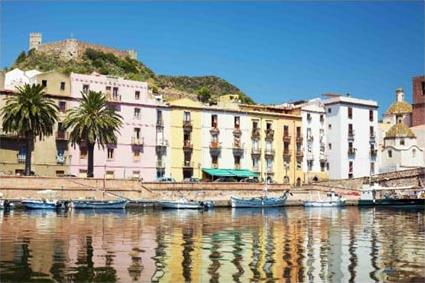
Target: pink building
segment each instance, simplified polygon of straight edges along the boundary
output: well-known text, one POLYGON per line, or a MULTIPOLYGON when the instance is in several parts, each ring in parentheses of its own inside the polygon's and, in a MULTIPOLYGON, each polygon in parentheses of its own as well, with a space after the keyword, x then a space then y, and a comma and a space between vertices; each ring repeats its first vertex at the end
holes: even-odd
MULTIPOLYGON (((118 136, 118 141, 116 145, 108 145, 104 149, 96 147, 94 154, 94 178, 141 178, 145 181, 154 181, 158 176, 166 175, 167 168, 161 164, 167 164, 167 148, 157 144, 158 136, 164 138, 169 130, 163 127, 168 124, 168 112, 161 99, 154 96, 148 92, 148 86, 146 82, 126 80, 122 78, 97 74, 86 75, 71 73, 71 97, 82 98, 82 91, 101 91, 106 94, 109 102, 116 107, 116 111, 123 117, 123 125, 118 136), (158 123, 158 116, 162 116, 161 123, 158 123)), ((85 147, 70 146, 70 173, 82 177, 86 177, 87 161, 87 152, 85 147)))

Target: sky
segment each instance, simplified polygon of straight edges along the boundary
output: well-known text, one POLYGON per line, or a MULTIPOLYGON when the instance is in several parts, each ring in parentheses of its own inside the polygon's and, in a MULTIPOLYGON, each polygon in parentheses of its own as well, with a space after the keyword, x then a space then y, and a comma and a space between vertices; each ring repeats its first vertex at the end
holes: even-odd
POLYGON ((259 103, 279 103, 313 98, 329 92, 344 94, 349 93, 354 97, 378 100, 381 114, 395 100, 395 89, 401 87, 405 90, 407 99, 411 101, 412 77, 425 73, 424 1, 272 1, 268 2, 240 1, 229 2, 183 1, 164 2, 138 1, 91 1, 87 2, 67 1, 2 1, 0 3, 0 67, 11 66, 20 51, 28 49, 28 36, 30 32, 42 32, 44 42, 56 41, 71 37, 81 40, 123 49, 135 49, 138 53, 138 58, 158 74, 201 76, 199 75, 217 75, 231 82, 259 103))

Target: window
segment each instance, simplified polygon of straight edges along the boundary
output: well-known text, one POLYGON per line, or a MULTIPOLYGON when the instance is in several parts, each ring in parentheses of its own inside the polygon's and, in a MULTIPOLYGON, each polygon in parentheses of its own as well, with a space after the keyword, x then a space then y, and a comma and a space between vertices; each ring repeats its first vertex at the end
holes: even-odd
POLYGON ((374 120, 374 115, 373 110, 369 110, 369 121, 373 122, 374 120))
POLYGON ((320 122, 324 122, 324 115, 322 114, 320 114, 320 122))
POLYGON ((328 129, 332 129, 332 125, 330 124, 328 124, 328 129))
POLYGON ((218 157, 216 156, 212 156, 212 168, 218 168, 218 157))
POLYGON ((271 130, 272 128, 272 123, 271 122, 267 122, 266 124, 266 128, 267 130, 271 130))
POLYGON ((132 178, 137 179, 141 178, 140 177, 140 171, 133 171, 132 174, 132 178))
POLYGON ((80 146, 80 159, 87 159, 87 147, 83 146, 80 146))
POLYGON ((64 101, 59 101, 59 111, 61 112, 65 112, 66 110, 66 102, 64 101))
POLYGON ((307 163, 307 168, 308 166, 307 170, 309 171, 312 171, 313 167, 313 160, 308 160, 307 163))
POLYGON ((296 129, 296 133, 297 137, 301 137, 301 127, 297 127, 296 129))
POLYGON ((324 172, 325 170, 325 162, 320 162, 320 166, 321 172, 324 172))
POLYGON ((106 171, 105 176, 106 179, 114 179, 114 171, 106 171))
POLYGON ((388 158, 392 158, 392 150, 388 150, 388 158))
POLYGON ((332 109, 330 108, 328 108, 328 113, 332 113, 332 109))
POLYGON ((400 139, 400 145, 405 145, 405 140, 404 139, 400 139))
POLYGON ((421 82, 422 91, 422 95, 425 95, 425 82, 423 82, 425 81, 421 82))
POLYGON ((252 128, 254 129, 258 129, 258 121, 252 121, 252 128))
POLYGON ((212 114, 211 117, 211 127, 213 128, 217 128, 218 124, 218 118, 216 114, 212 114))
POLYGON ((187 111, 184 112, 184 117, 183 117, 185 122, 190 122, 191 120, 191 113, 187 111))
POLYGON ((297 169, 297 170, 301 170, 302 165, 301 167, 302 164, 300 160, 297 160, 297 165, 296 163, 297 169))
POLYGON ((79 177, 82 178, 86 178, 87 176, 87 170, 85 169, 80 169, 79 172, 79 177))
POLYGON ((240 118, 239 116, 235 116, 234 119, 234 128, 239 129, 240 127, 240 118))
POLYGON ((307 120, 310 121, 311 121, 312 118, 310 113, 307 113, 307 120))
POLYGON ((331 150, 332 148, 332 143, 328 143, 328 149, 331 150))
POLYGON ((140 98, 140 91, 135 91, 135 100, 139 100, 140 98))
POLYGON ((375 136, 374 131, 374 127, 372 126, 370 126, 370 137, 374 137, 375 136))
POLYGON ((86 93, 89 91, 89 85, 87 84, 83 84, 82 91, 86 93))
POLYGON ((134 119, 135 119, 139 120, 140 118, 140 108, 135 108, 134 111, 134 119))
POLYGON ((42 80, 42 85, 43 87, 47 87, 47 80, 42 80))
POLYGON ((415 158, 416 156, 416 149, 412 149, 412 157, 415 158))
POLYGON ((133 152, 133 160, 135 161, 139 161, 140 159, 140 150, 138 149, 134 149, 133 152))
POLYGON ((240 161, 241 157, 239 156, 234 156, 234 163, 235 169, 240 169, 240 161))
POLYGON ((286 124, 284 127, 284 136, 287 136, 285 137, 289 136, 289 128, 286 124))
POLYGON ((140 132, 141 134, 141 129, 139 128, 134 128, 133 135, 134 138, 138 140, 141 138, 140 132))
POLYGON ((330 164, 328 161, 326 164, 326 169, 328 172, 330 168, 330 164))
POLYGON ((253 171, 259 171, 259 159, 257 158, 253 158, 252 161, 253 171))
POLYGON ((353 114, 352 107, 348 107, 348 119, 352 119, 353 114))
POLYGON ((375 164, 376 163, 372 162, 370 164, 370 172, 371 174, 375 174, 375 164))
POLYGON ((106 86, 106 93, 109 94, 111 93, 111 86, 106 86))
POLYGON ((349 167, 348 165, 349 168, 348 173, 349 171, 348 178, 353 178, 353 161, 349 161, 349 165, 348 163, 349 167))
POLYGON ((65 90, 65 82, 61 82, 60 85, 60 90, 65 90))
POLYGON ((284 152, 285 154, 289 154, 289 143, 288 142, 284 142, 284 152))
POLYGON ((112 160, 114 157, 114 149, 112 148, 108 148, 107 151, 107 158, 108 160, 112 160))
POLYGON ((157 110, 157 125, 162 125, 162 112, 161 110, 157 110))
POLYGON ((65 173, 65 171, 63 170, 56 170, 56 174, 55 172, 56 176, 56 177, 60 177, 64 175, 65 173))

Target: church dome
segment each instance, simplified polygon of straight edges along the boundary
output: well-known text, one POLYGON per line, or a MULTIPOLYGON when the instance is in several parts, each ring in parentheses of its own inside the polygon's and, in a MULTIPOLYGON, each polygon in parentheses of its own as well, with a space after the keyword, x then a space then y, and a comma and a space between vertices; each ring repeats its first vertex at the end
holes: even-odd
POLYGON ((387 114, 398 115, 403 114, 407 114, 412 112, 412 105, 404 101, 404 96, 405 96, 404 92, 402 88, 400 88, 396 90, 396 100, 388 109, 386 113, 387 114))
POLYGON ((389 129, 386 133, 385 138, 400 138, 404 137, 409 138, 414 138, 416 137, 412 130, 403 123, 397 123, 389 129))

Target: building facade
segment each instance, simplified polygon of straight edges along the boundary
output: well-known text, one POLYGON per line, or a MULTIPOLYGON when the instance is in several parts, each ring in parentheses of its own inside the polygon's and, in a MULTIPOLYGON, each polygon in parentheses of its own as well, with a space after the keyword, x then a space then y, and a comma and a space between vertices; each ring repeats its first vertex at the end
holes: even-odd
MULTIPOLYGON (((117 144, 108 144, 103 148, 96 146, 94 154, 94 177, 103 178, 141 178, 147 181, 155 181, 157 174, 157 153, 158 141, 165 145, 164 139, 167 135, 163 126, 168 123, 168 117, 159 109, 163 102, 154 98, 148 91, 148 87, 146 82, 131 81, 120 78, 96 74, 86 75, 72 73, 70 77, 71 83, 71 96, 75 99, 80 100, 83 92, 92 91, 100 91, 106 94, 108 102, 123 118, 123 124, 118 134, 117 144)), ((87 173, 87 149, 85 145, 70 146, 70 173, 84 178, 87 173)))
POLYGON ((419 76, 413 78, 413 103, 412 122, 412 126, 416 127, 417 126, 424 125, 425 123, 425 76, 419 76))
POLYGON ((378 172, 377 155, 378 154, 377 147, 376 132, 378 128, 377 115, 377 102, 370 100, 366 100, 354 98, 348 96, 330 95, 322 102, 325 106, 327 125, 326 135, 327 145, 327 165, 330 179, 340 179, 362 177, 372 175, 378 172))

